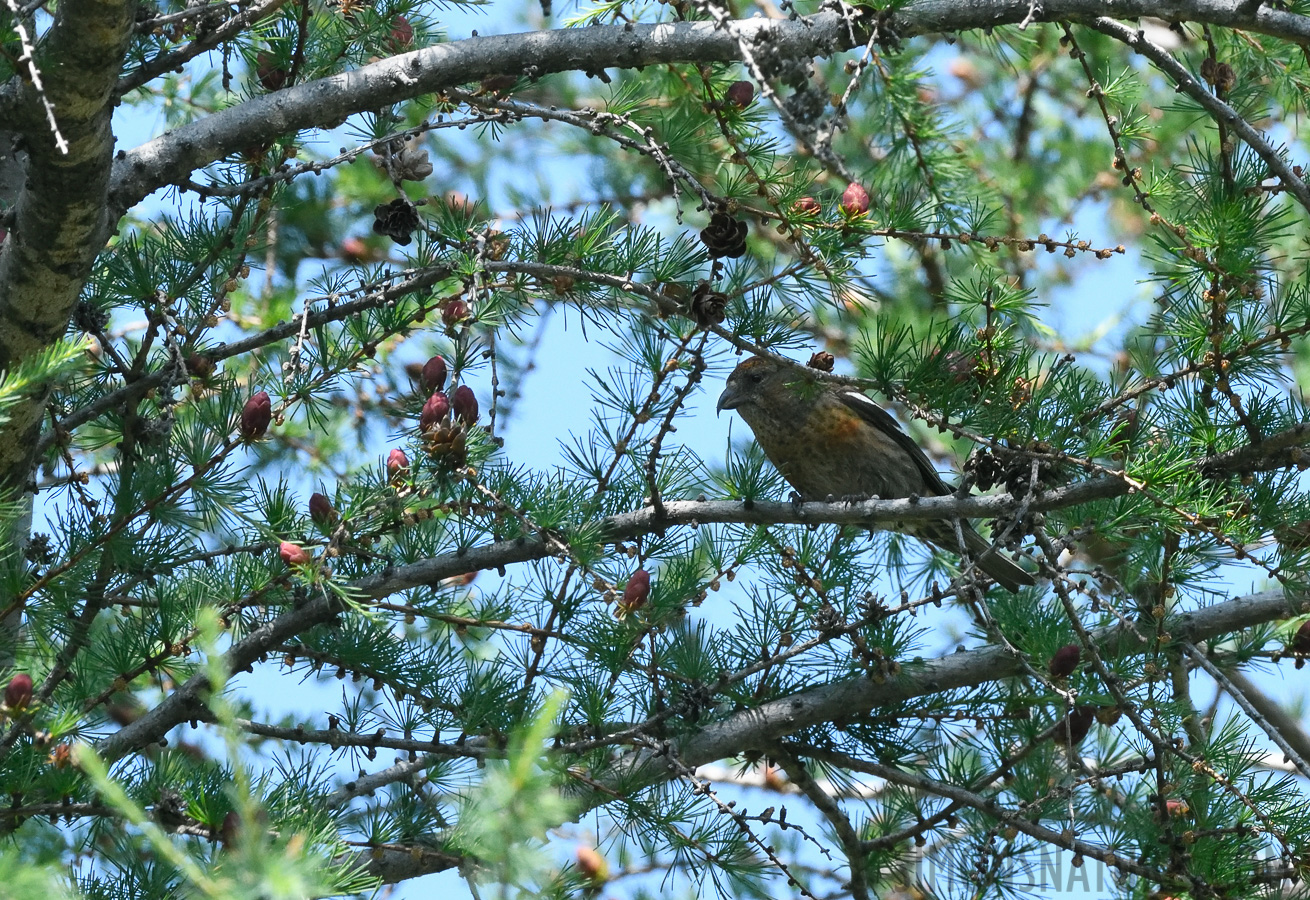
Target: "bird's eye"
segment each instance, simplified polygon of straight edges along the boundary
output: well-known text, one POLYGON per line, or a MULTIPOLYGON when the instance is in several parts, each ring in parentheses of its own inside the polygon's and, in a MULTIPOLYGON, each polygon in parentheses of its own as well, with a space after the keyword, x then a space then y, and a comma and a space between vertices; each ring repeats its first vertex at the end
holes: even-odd
POLYGON ((760 383, 763 379, 763 373, 759 372, 753 372, 749 373, 748 377, 751 382, 756 384, 760 383))

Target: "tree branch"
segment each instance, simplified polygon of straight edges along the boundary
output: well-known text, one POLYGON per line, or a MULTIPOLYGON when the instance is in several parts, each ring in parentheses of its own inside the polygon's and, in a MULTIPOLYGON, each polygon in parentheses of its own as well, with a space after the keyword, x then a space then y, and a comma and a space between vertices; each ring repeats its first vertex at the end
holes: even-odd
MULTIPOLYGON (((878 683, 862 677, 815 687, 735 714, 710 725, 684 743, 679 756, 689 764, 700 765, 751 750, 765 751, 785 735, 817 724, 856 715, 876 707, 902 703, 919 696, 991 682, 1021 674, 1022 664, 1002 648, 989 646, 923 662, 905 662, 899 675, 878 683)), ((1175 640, 1198 641, 1294 614, 1296 605, 1279 589, 1226 601, 1194 612, 1182 613, 1165 624, 1175 640)), ((1112 626, 1092 633, 1104 659, 1123 657, 1147 649, 1149 644, 1127 626, 1112 626)))
MULTIPOLYGON (((119 214, 159 187, 181 182, 194 170, 254 144, 305 129, 330 126, 360 112, 503 73, 525 74, 531 78, 564 71, 592 71, 671 63, 739 60, 742 46, 768 46, 771 55, 783 58, 826 56, 863 44, 868 38, 872 20, 851 29, 851 18, 832 11, 790 20, 753 19, 730 22, 726 28, 710 22, 615 25, 478 37, 436 45, 247 101, 165 134, 119 157, 114 166, 112 204, 119 214)), ((955 32, 1032 21, 1076 21, 1092 24, 1107 11, 1099 0, 1049 0, 1034 14, 1029 0, 915 0, 878 24, 883 33, 903 38, 934 32, 955 32)), ((1265 7, 1248 13, 1220 0, 1119 0, 1113 10, 1124 19, 1151 15, 1171 21, 1195 21, 1258 32, 1299 42, 1310 42, 1310 18, 1265 7)))
MULTIPOLYGON (((131 33, 135 0, 71 0, 59 3, 54 22, 39 43, 36 65, 43 74, 44 98, 31 83, 16 88, 13 123, 27 149, 22 184, 12 211, 13 228, 0 248, 0 370, 6 370, 56 341, 63 333, 89 271, 118 216, 111 216, 106 205, 114 140, 111 128, 112 92, 131 33), (47 99, 57 112, 59 131, 68 144, 65 153, 55 147, 45 113, 47 99)), ((0 433, 0 485, 19 488, 26 482, 35 452, 35 443, 49 387, 13 410, 0 433)))
POLYGON ((1310 210, 1310 187, 1293 170, 1292 166, 1237 111, 1211 92, 1165 49, 1147 40, 1142 32, 1105 17, 1099 17, 1090 22, 1090 27, 1123 42, 1149 59, 1155 66, 1174 80, 1179 90, 1192 98, 1223 126, 1228 127, 1259 155, 1271 172, 1279 178, 1284 188, 1296 198, 1305 209, 1310 210))

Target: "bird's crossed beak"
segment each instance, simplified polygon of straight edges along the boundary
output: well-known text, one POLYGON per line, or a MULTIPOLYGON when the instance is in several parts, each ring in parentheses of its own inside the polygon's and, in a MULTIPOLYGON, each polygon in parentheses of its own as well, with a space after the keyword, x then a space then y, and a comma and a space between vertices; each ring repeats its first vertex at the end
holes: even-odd
POLYGON ((727 386, 718 399, 716 410, 716 415, 724 410, 734 410, 744 402, 744 398, 738 390, 731 385, 727 386))

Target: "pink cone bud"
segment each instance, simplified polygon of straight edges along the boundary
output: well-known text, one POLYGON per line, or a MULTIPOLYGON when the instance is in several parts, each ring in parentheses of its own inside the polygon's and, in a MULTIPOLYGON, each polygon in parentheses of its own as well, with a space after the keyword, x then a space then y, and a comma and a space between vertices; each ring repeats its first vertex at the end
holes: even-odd
POLYGON ((792 213, 798 215, 819 215, 822 211, 822 207, 818 200, 812 197, 807 196, 799 199, 792 206, 792 213))
POLYGON ((419 419, 421 430, 428 430, 446 418, 451 408, 451 403, 443 392, 435 391, 424 404, 419 419))
POLYGON ((630 612, 641 608, 648 600, 650 588, 650 573, 643 568, 638 568, 630 577, 624 589, 620 603, 620 607, 624 610, 630 612))
POLYGON ((451 403, 455 416, 468 426, 475 424, 479 413, 479 406, 473 391, 466 385, 461 385, 454 391, 451 403))
POLYGON ((359 237, 351 236, 343 239, 340 246, 341 256, 347 260, 353 262, 359 262, 369 257, 370 253, 369 249, 366 243, 359 237))
POLYGON ((30 703, 33 693, 33 681, 27 673, 19 673, 13 676, 5 691, 5 705, 12 710, 22 710, 30 703))
POLYGON ((439 391, 444 387, 447 376, 447 364, 442 356, 437 355, 430 358, 422 367, 420 379, 423 389, 430 392, 439 391))
POLYGON ((256 439, 264 435, 271 421, 271 401, 267 392, 261 390, 252 396, 245 405, 242 412, 240 430, 243 437, 247 440, 256 439))
POLYGON ((313 493, 309 499, 308 508, 311 519, 320 524, 330 524, 336 517, 336 513, 328 497, 321 493, 313 493))
POLYGON ((602 884, 609 879, 609 868, 606 860, 597 850, 587 845, 579 845, 576 850, 577 865, 579 872, 595 884, 602 884))
POLYGON ((409 461, 403 450, 397 448, 391 450, 387 462, 387 470, 393 476, 397 476, 409 470, 409 461))
POLYGON ((754 98, 754 86, 750 81, 740 80, 731 84, 728 88, 725 95, 728 102, 740 108, 744 108, 750 105, 754 98))
POLYGON ((851 182, 841 196, 841 207, 849 216, 856 216, 863 215, 869 209, 870 201, 869 195, 865 188, 857 183, 851 182))
POLYGON ((283 541, 279 545, 279 555, 288 566, 302 566, 308 564, 312 558, 308 551, 293 542, 283 541))
POLYGON ((442 310, 442 320, 445 325, 449 326, 453 326, 469 317, 469 305, 464 301, 457 298, 446 303, 442 310))

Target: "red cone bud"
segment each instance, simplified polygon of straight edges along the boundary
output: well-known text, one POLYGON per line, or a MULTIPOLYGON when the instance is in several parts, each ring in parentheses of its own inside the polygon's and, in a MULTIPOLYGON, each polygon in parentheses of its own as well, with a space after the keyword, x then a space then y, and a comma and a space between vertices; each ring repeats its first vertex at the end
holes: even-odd
POLYGON ((422 367, 420 379, 423 389, 430 392, 439 391, 444 387, 447 376, 447 364, 442 356, 437 355, 430 358, 422 367))
POLYGON ((279 554, 283 561, 289 566, 302 566, 308 564, 312 558, 307 550, 297 544, 286 541, 282 541, 279 546, 279 554))
POLYGON ((433 427, 446 418, 450 411, 451 405, 445 394, 439 390, 431 395, 422 408, 419 421, 421 430, 425 431, 433 427))
POLYGON ((1165 804, 1167 812, 1172 816, 1187 816, 1190 812, 1190 808, 1186 801, 1179 799, 1169 799, 1165 804))
POLYGON ((728 88, 725 95, 728 102, 738 107, 743 108, 750 105, 754 98, 754 86, 750 81, 740 80, 731 84, 728 88))
POLYGON ((621 609, 626 612, 631 612, 644 606, 648 599, 650 590, 650 573, 643 568, 638 568, 630 577, 625 587, 619 604, 621 609))
POLYGON ((393 47, 397 49, 408 48, 412 46, 414 39, 413 27, 405 16, 397 15, 392 19, 390 36, 393 47))
POLYGON ((270 52, 261 50, 256 57, 256 74, 263 87, 270 92, 279 90, 284 87, 289 76, 288 72, 280 66, 275 56, 270 52))
POLYGON ((27 673, 19 673, 13 676, 5 691, 5 705, 12 710, 20 710, 25 708, 31 700, 33 692, 33 681, 27 673))
POLYGON ((387 461, 387 467, 388 471, 392 476, 396 476, 408 471, 409 467, 409 461, 405 453, 398 448, 391 450, 387 461))
POLYGON ((1091 706, 1080 705, 1074 708, 1058 725, 1055 731, 1054 738, 1056 743, 1064 746, 1075 747, 1086 737, 1092 724, 1096 719, 1096 709, 1091 706))
POLYGON ((1064 678, 1071 674, 1079 664, 1081 655, 1081 649, 1079 645, 1069 644, 1058 649, 1049 661, 1049 672, 1055 678, 1064 678))
POLYGON ((256 439, 264 435, 271 421, 271 401, 267 392, 261 390, 252 396, 245 405, 242 412, 240 430, 243 437, 247 440, 256 439))
POLYGON ((850 183, 842 194, 841 201, 841 208, 850 216, 858 216, 866 213, 869 208, 870 202, 869 194, 864 187, 857 183, 850 183))
POLYGON ((792 206, 792 213, 798 215, 817 215, 822 212, 822 207, 818 200, 812 197, 807 196, 799 199, 792 206))
POLYGON ((478 403, 471 388, 466 385, 461 385, 454 391, 451 403, 455 416, 467 426, 471 426, 476 423, 479 413, 478 403))
POLYGON ((313 493, 309 499, 308 508, 311 519, 320 524, 330 524, 336 517, 336 512, 327 496, 321 493, 313 493))
POLYGON ((1295 634, 1291 642, 1291 647, 1295 652, 1302 653, 1310 653, 1310 620, 1307 621, 1301 625, 1295 634))
POLYGON ((458 299, 454 299, 445 304, 442 310, 442 321, 447 326, 452 327, 465 319, 469 316, 469 306, 465 301, 458 299))

